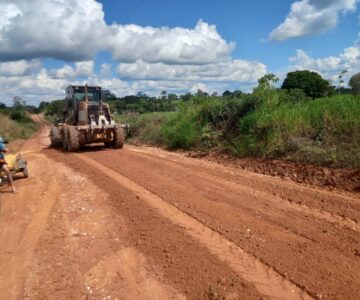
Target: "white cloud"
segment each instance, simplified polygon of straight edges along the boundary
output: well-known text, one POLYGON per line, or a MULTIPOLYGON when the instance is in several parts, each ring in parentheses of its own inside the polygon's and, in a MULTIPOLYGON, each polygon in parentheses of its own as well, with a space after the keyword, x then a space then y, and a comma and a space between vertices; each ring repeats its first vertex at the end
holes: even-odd
POLYGON ((236 44, 226 42, 218 33, 216 27, 200 20, 193 29, 164 27, 160 28, 115 24, 109 25, 105 23, 102 5, 94 0, 19 0, 15 1, 3 0, 0 6, 0 60, 4 61, 8 60, 27 59, 47 57, 70 61, 78 61, 92 59, 98 51, 105 50, 111 51, 115 60, 126 62, 132 62, 140 59, 150 62, 183 63, 192 63, 201 64, 228 60, 231 52, 236 44))
POLYGON ((28 74, 38 69, 42 66, 40 62, 41 61, 35 60, 29 61, 23 60, 19 60, 21 61, 8 62, 0 63, 0 76, 20 76, 28 74))
POLYGON ((104 19, 104 15, 101 4, 93 0, 34 0, 30 1, 26 0, 2 0, 0 14, 0 60, 11 60, 50 57, 65 60, 84 60, 92 58, 99 49, 106 26, 104 19))
POLYGON ((305 51, 301 50, 297 50, 296 55, 290 58, 291 65, 288 70, 304 70, 302 69, 311 70, 320 73, 324 78, 329 80, 336 85, 338 81, 338 77, 340 73, 344 70, 348 71, 344 77, 345 82, 347 83, 350 77, 356 73, 360 71, 360 48, 358 45, 354 45, 354 46, 344 49, 344 51, 337 56, 333 56, 322 58, 313 58, 308 55, 305 51))
POLYGON ((263 64, 255 61, 235 60, 230 61, 203 65, 170 65, 162 63, 151 64, 143 61, 136 61, 138 62, 128 64, 124 63, 118 66, 118 72, 121 78, 136 80, 164 80, 169 81, 173 80, 178 81, 203 81, 226 82, 231 82, 246 83, 255 82, 266 73, 266 66, 263 64))
POLYGON ((191 87, 190 91, 193 93, 195 93, 199 91, 200 89, 203 92, 210 93, 209 87, 203 83, 199 83, 195 84, 195 85, 191 87))
POLYGON ((88 77, 92 75, 93 74, 94 62, 92 61, 85 61, 83 62, 79 62, 75 63, 75 67, 65 64, 62 68, 53 70, 50 71, 51 76, 58 79, 66 79, 71 80, 78 77, 88 77))
POLYGON ((132 24, 128 25, 118 24, 106 25, 102 4, 94 0, 0 0, 0 79, 1 101, 5 100, 9 105, 13 96, 18 95, 24 97, 30 104, 38 104, 40 101, 64 97, 64 88, 69 84, 99 84, 120 96, 141 91, 157 96, 162 89, 171 92, 187 92, 199 85, 209 91, 221 92, 232 87, 239 88, 243 87, 247 89, 255 84, 257 79, 265 74, 266 66, 258 62, 230 58, 236 43, 226 41, 218 32, 216 27, 201 20, 193 28, 143 27, 132 24), (109 51, 119 66, 117 70, 120 78, 113 78, 113 66, 105 63, 100 66, 99 74, 94 74, 94 58, 99 51, 109 51), (61 68, 48 70, 43 67, 41 61, 44 57, 67 61, 61 68))
POLYGON ((201 20, 196 24, 195 29, 161 27, 163 28, 146 27, 142 27, 135 25, 111 25, 111 34, 109 37, 108 47, 116 60, 124 62, 132 62, 140 59, 149 62, 162 62, 170 64, 204 64, 229 60, 231 51, 235 48, 235 43, 227 43, 219 34, 215 26, 206 23, 201 20))
MULTIPOLYGON (((15 4, 4 2, 5 3, 0 3, 0 11, 2 12, 1 15, 2 16, 0 19, 0 31, 5 31, 11 24, 13 19, 18 16, 21 16, 22 13, 21 12, 17 6, 15 4)), ((1 36, 0 37, 0 41, 2 41, 1 36)))
MULTIPOLYGON (((75 69, 68 65, 67 65, 57 70, 51 70, 49 71, 44 68, 38 69, 32 73, 26 72, 22 74, 13 74, 10 76, 0 73, 0 91, 1 89, 0 101, 10 105, 14 96, 19 96, 26 100, 28 104, 37 105, 42 101, 47 101, 57 99, 63 99, 65 94, 65 88, 70 84, 80 84, 99 85, 114 92, 119 95, 124 95, 135 92, 128 83, 117 78, 109 79, 104 79, 99 77, 92 72, 90 75, 88 67, 92 65, 92 61, 86 63, 76 64, 75 69), (84 75, 83 78, 76 77, 70 78, 65 75, 68 71, 71 77, 76 73, 84 75), (85 76, 88 72, 89 76, 85 76)), ((1 72, 1 66, 9 63, 2 63, 0 67, 1 72)))
POLYGON ((292 4, 290 12, 283 23, 280 25, 270 33, 269 38, 271 40, 281 41, 286 39, 312 35, 325 32, 333 28, 337 25, 339 16, 340 14, 355 10, 356 6, 357 0, 300 0, 302 1, 297 1, 292 4))
POLYGON ((103 77, 111 77, 112 75, 112 65, 107 63, 103 63, 101 66, 100 76, 103 77))

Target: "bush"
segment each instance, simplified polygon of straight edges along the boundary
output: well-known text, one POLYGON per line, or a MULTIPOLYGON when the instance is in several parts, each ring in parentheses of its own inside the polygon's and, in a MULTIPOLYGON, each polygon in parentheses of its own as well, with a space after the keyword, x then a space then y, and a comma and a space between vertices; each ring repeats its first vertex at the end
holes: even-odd
POLYGON ((26 139, 36 132, 36 128, 35 124, 31 121, 26 123, 20 122, 20 123, 13 120, 8 116, 0 113, 0 136, 1 136, 11 141, 17 139, 26 139))
POLYGON ((355 94, 356 94, 360 95, 360 73, 356 73, 358 74, 353 75, 350 80, 349 82, 349 86, 352 88, 352 92, 355 94))
POLYGON ((185 105, 181 105, 180 110, 171 117, 169 121, 165 123, 162 127, 162 131, 165 145, 171 149, 178 148, 189 149, 198 146, 201 139, 201 128, 200 123, 205 121, 199 119, 199 111, 194 108, 196 107, 186 107, 185 105))
POLYGON ((148 144, 153 145, 160 145, 164 144, 164 140, 162 132, 162 125, 169 120, 173 113, 169 112, 162 112, 164 113, 156 112, 158 113, 153 113, 138 115, 116 115, 116 121, 120 123, 127 123, 130 125, 128 133, 128 137, 130 140, 137 141, 148 144))
POLYGON ((282 89, 291 90, 295 89, 299 89, 303 90, 306 95, 312 98, 318 98, 326 96, 333 92, 328 81, 323 79, 318 73, 309 71, 307 70, 301 71, 289 72, 282 85, 282 89))
POLYGON ((138 139, 149 144, 163 145, 172 149, 176 148, 206 150, 211 149, 224 150, 239 156, 251 156, 273 159, 281 159, 337 167, 360 167, 360 100, 358 96, 346 95, 338 95, 313 101, 300 90, 289 91, 268 89, 265 93, 261 92, 248 95, 244 94, 235 99, 220 99, 216 97, 197 97, 179 104, 177 112, 165 114, 149 114, 132 116, 130 133, 133 139, 138 139))
POLYGON ((10 111, 9 115, 12 120, 22 123, 31 123, 32 121, 32 120, 29 115, 27 111, 26 110, 19 107, 20 108, 15 108, 10 111))
POLYGON ((360 166, 360 104, 358 98, 350 96, 335 96, 333 97, 293 104, 289 103, 284 103, 275 108, 263 107, 239 120, 240 133, 236 139, 234 150, 236 154, 245 155, 260 156, 268 158, 283 158, 300 162, 309 162, 323 165, 338 166, 360 166))

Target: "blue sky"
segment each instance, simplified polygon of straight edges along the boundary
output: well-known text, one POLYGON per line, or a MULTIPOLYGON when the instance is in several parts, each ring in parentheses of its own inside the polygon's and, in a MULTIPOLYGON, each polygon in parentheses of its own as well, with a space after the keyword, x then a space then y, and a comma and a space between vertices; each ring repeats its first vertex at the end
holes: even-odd
POLYGON ((264 0, 242 1, 187 0, 179 1, 171 0, 125 1, 103 0, 47 0, 19 1, 0 0, 0 97, 0 101, 10 103, 13 96, 18 95, 33 104, 62 97, 65 86, 72 83, 100 84, 119 95, 132 94, 141 91, 158 96, 162 90, 179 93, 201 89, 211 92, 222 92, 226 89, 239 89, 250 91, 256 84, 257 79, 266 73, 273 72, 283 79, 288 71, 300 69, 312 69, 335 84, 337 75, 344 69, 348 70, 347 77, 360 70, 359 13, 357 0, 264 0))

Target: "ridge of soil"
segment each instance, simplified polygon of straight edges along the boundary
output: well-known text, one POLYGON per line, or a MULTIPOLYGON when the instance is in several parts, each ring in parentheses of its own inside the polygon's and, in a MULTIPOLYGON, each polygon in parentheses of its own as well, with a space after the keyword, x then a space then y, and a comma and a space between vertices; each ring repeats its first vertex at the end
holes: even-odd
POLYGON ((345 169, 324 167, 308 164, 298 163, 281 160, 270 160, 258 158, 240 158, 225 154, 218 153, 191 152, 185 152, 185 155, 192 158, 197 158, 219 163, 225 166, 240 168, 249 171, 281 178, 291 180, 297 183, 301 183, 312 186, 316 186, 331 190, 337 190, 351 192, 360 193, 360 169, 345 169))

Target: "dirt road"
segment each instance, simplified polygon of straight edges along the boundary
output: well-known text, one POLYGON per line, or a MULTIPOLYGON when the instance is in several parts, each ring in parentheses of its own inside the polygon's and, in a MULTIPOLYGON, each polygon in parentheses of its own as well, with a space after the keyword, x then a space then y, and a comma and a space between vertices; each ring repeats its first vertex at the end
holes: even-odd
POLYGON ((0 299, 313 299, 360 299, 360 194, 333 192, 314 188, 269 176, 249 172, 152 148, 127 146, 122 150, 106 150, 100 147, 87 148, 80 153, 72 154, 48 148, 47 127, 42 124, 42 130, 35 138, 25 143, 21 151, 29 163, 30 179, 16 181, 19 193, 15 195, 6 192, 6 188, 0 188, 0 299))

